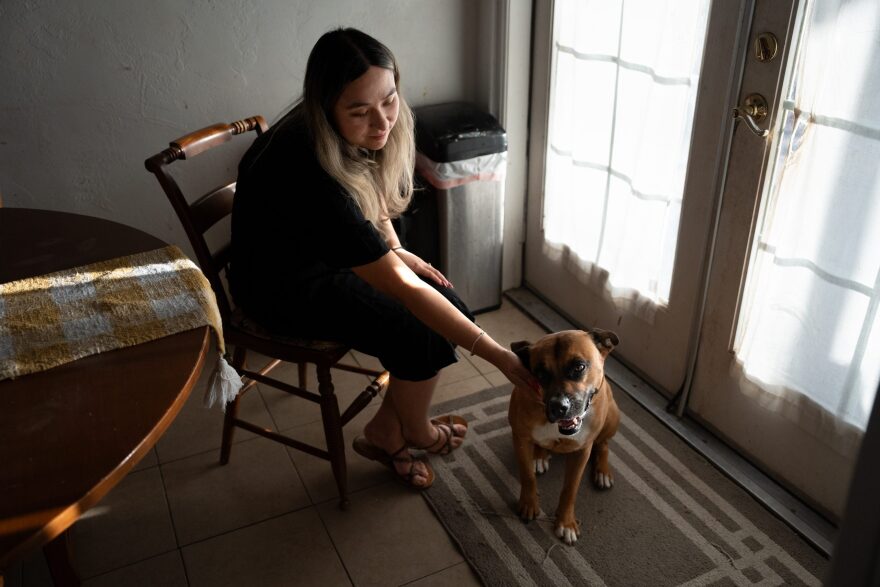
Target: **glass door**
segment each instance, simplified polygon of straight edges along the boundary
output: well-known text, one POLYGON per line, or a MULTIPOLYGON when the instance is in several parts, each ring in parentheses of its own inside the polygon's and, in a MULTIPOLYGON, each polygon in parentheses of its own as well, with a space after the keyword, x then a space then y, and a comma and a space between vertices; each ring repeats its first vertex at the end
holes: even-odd
POLYGON ((560 0, 536 3, 527 231, 524 277, 528 286, 577 324, 612 329, 623 341, 614 354, 668 394, 678 391, 685 381, 689 354, 693 349, 718 193, 732 126, 729 115, 739 87, 745 39, 751 21, 750 2, 697 0, 560 0))
POLYGON ((754 0, 732 1, 624 0, 597 2, 559 0, 536 5, 525 278, 527 285, 576 323, 616 330, 622 339, 614 354, 665 393, 681 392, 680 405, 770 474, 833 519, 840 516, 855 456, 880 377, 880 101, 880 5, 874 0, 754 0))
MULTIPOLYGON (((771 132, 760 139, 743 124, 737 127, 732 141, 730 165, 721 205, 715 260, 711 268, 705 318, 688 408, 755 461, 834 520, 841 515, 856 452, 872 406, 880 373, 880 186, 877 163, 880 159, 880 46, 880 5, 874 0, 809 0, 801 3, 785 63, 785 84, 761 125, 771 132), (755 145, 767 144, 766 155, 755 145)), ((741 100, 773 90, 760 62, 751 57, 742 86, 741 100)))

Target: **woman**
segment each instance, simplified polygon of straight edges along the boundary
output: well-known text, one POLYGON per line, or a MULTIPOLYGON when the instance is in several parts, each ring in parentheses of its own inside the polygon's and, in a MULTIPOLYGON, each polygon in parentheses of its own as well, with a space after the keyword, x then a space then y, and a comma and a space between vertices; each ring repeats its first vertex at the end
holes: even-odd
POLYGON ((359 454, 386 464, 402 480, 416 488, 428 487, 434 478, 429 462, 411 456, 410 447, 443 454, 460 446, 468 428, 460 416, 430 421, 428 411, 440 369, 456 361, 455 344, 493 363, 516 385, 532 384, 531 377, 511 351, 500 346, 473 323, 473 318, 441 272, 401 246, 390 221, 406 209, 413 191, 414 146, 412 113, 399 92, 399 71, 394 57, 384 45, 362 32, 349 28, 328 32, 319 39, 308 58, 302 97, 294 109, 254 142, 241 161, 232 220, 233 258, 230 279, 234 300, 250 316, 276 330, 339 341, 379 359, 392 376, 383 403, 353 446, 359 454))

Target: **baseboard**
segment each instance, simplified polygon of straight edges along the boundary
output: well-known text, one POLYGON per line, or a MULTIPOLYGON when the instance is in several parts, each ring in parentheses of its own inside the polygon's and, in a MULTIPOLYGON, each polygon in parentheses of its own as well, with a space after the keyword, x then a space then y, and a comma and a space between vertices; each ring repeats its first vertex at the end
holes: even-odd
MULTIPOLYGON (((687 416, 680 419, 666 410, 668 399, 612 356, 606 363, 606 375, 632 398, 722 472, 788 525, 821 553, 829 558, 839 530, 831 523, 699 424, 687 416)), ((504 292, 505 297, 549 332, 579 328, 526 288, 518 288, 504 292)))

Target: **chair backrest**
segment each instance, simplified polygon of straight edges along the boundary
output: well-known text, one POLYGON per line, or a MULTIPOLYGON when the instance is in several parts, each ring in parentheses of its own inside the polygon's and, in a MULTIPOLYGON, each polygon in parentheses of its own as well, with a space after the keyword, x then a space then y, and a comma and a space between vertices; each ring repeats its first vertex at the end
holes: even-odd
POLYGON ((156 176, 172 205, 184 228, 202 269, 214 291, 223 321, 227 323, 232 307, 221 278, 221 272, 226 268, 231 256, 231 249, 228 242, 218 250, 212 253, 205 239, 205 232, 231 213, 236 184, 234 180, 214 189, 190 203, 181 190, 177 182, 166 167, 177 161, 189 159, 231 140, 234 136, 254 131, 258 137, 268 128, 263 116, 254 116, 227 124, 216 124, 186 135, 171 142, 169 147, 145 160, 145 167, 156 176))

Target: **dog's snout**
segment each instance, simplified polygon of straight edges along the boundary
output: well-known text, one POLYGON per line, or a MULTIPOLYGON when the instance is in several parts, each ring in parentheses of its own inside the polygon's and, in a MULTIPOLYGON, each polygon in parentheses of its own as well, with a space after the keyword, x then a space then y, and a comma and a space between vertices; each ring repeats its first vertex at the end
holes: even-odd
POLYGON ((557 395, 550 398, 547 405, 547 414, 549 422, 554 422, 565 417, 568 413, 571 407, 571 401, 566 395, 557 395))

